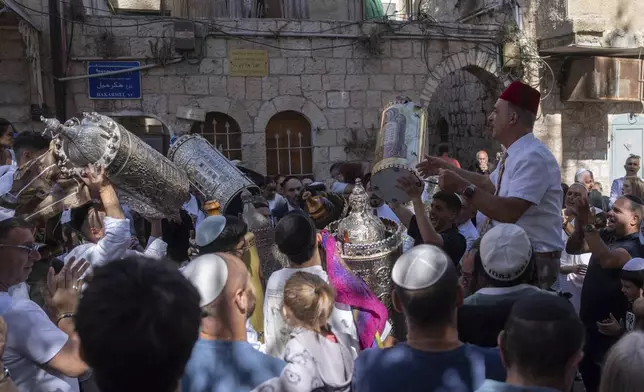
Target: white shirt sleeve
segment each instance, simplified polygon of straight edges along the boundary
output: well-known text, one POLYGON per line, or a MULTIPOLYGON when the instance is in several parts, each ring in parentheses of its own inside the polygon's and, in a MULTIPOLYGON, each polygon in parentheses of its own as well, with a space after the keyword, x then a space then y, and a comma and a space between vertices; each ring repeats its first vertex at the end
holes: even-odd
POLYGON ((91 250, 94 254, 92 258, 94 265, 101 265, 108 261, 113 260, 120 259, 125 256, 131 242, 130 224, 128 219, 116 219, 109 217, 104 217, 104 226, 105 234, 91 250))
POLYGON ((610 195, 610 200, 611 206, 621 195, 621 187, 618 179, 615 179, 612 183, 610 195))
POLYGON ((17 167, 12 165, 6 165, 0 168, 0 196, 4 195, 11 191, 13 185, 14 175, 16 171, 17 167))
POLYGON ((510 176, 507 180, 509 184, 503 184, 506 178, 505 175, 502 181, 501 187, 509 190, 505 197, 518 198, 529 202, 535 205, 540 204, 550 185, 551 174, 544 165, 539 164, 542 160, 540 154, 528 152, 521 160, 516 163, 513 168, 510 176))
POLYGON ((61 350, 68 340, 68 335, 56 327, 41 308, 35 302, 28 300, 16 300, 11 310, 3 315, 8 327, 7 346, 18 352, 22 356, 38 364, 46 364, 61 350))
POLYGON ((148 240, 148 244, 144 252, 144 255, 151 258, 161 259, 167 255, 167 250, 168 244, 161 239, 150 236, 148 240))

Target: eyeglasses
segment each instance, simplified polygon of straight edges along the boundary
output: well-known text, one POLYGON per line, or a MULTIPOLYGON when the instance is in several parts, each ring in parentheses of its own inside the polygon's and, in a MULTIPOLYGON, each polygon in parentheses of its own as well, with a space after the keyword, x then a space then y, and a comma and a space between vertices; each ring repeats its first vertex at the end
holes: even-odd
POLYGON ((12 248, 24 250, 29 252, 29 256, 39 252, 40 249, 45 246, 45 244, 37 243, 32 243, 34 244, 26 245, 16 245, 4 244, 0 244, 0 248, 3 247, 8 248, 12 248))

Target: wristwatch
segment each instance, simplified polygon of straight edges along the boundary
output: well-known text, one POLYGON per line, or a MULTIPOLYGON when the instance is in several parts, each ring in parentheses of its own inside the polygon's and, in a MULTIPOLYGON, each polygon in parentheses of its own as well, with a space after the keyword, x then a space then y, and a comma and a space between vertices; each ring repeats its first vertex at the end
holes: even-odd
POLYGON ((596 231, 596 226, 592 224, 587 224, 583 226, 583 231, 586 233, 590 233, 596 231))
POLYGON ((466 188, 463 192, 463 196, 467 199, 471 199, 474 195, 475 192, 477 188, 475 185, 471 184, 466 187, 466 188))
POLYGON ((9 379, 11 377, 9 369, 5 366, 3 366, 3 370, 1 374, 0 372, 0 382, 2 382, 9 379))

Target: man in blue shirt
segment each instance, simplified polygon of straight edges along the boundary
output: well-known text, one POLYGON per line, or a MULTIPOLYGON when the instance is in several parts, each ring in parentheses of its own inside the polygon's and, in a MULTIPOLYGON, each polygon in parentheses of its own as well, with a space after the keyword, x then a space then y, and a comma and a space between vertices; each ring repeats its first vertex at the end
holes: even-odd
POLYGON ((197 289, 201 297, 202 320, 199 339, 195 345, 181 382, 182 392, 245 392, 253 389, 269 379, 280 376, 281 372, 285 365, 284 361, 264 354, 252 347, 246 337, 246 317, 253 312, 256 302, 250 275, 242 260, 229 254, 207 254, 192 260, 183 271, 184 275, 197 289))
POLYGON ((395 309, 404 313, 408 327, 407 342, 387 349, 371 349, 361 352, 356 360, 352 384, 352 392, 409 391, 445 392, 452 391, 475 391, 486 379, 505 380, 505 372, 498 349, 490 349, 462 343, 459 339, 456 323, 458 306, 462 305, 463 293, 454 264, 445 252, 433 245, 419 245, 404 253, 396 262, 392 270, 392 280, 394 284, 393 302, 395 309))
POLYGON ((504 362, 507 368, 507 382, 488 380, 476 392, 566 392, 571 391, 577 368, 583 356, 582 348, 585 336, 584 327, 571 303, 564 298, 546 293, 539 293, 518 300, 514 305, 505 327, 499 336, 498 342, 504 362))

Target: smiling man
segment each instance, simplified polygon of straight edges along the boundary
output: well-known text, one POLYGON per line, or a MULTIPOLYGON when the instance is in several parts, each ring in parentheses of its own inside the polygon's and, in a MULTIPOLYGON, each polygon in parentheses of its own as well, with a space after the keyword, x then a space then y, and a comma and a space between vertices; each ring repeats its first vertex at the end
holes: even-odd
POLYGON ((462 207, 460 199, 455 193, 440 191, 433 195, 430 212, 428 217, 421 195, 423 189, 410 177, 404 177, 398 180, 398 187, 407 193, 413 204, 414 212, 402 205, 395 205, 392 209, 402 223, 407 229, 407 234, 414 239, 414 245, 427 244, 439 247, 449 256, 453 263, 457 266, 466 249, 466 239, 459 231, 457 227, 457 220, 462 207))
MULTIPOLYGON (((30 225, 22 220, 11 218, 0 223, 0 251, 2 255, 0 266, 0 315, 5 319, 8 329, 6 349, 3 355, 3 361, 17 386, 19 392, 47 392, 51 391, 68 392, 79 392, 78 377, 84 374, 89 368, 81 359, 78 341, 70 336, 74 334, 73 316, 76 307, 57 293, 56 308, 57 326, 52 322, 47 314, 34 302, 28 299, 10 297, 8 287, 25 281, 31 271, 34 262, 41 258, 30 225)), ((84 270, 79 270, 82 262, 76 263, 72 259, 69 278, 69 282, 75 282, 84 270)), ((73 285, 73 292, 66 291, 67 298, 76 298, 80 293, 79 286, 73 285)))
POLYGON ((631 258, 640 257, 642 250, 639 238, 640 223, 644 206, 639 198, 629 195, 618 198, 609 212, 607 230, 599 230, 594 223, 586 193, 582 193, 575 201, 575 228, 566 245, 566 253, 572 254, 592 253, 581 292, 580 317, 586 328, 587 339, 584 349, 585 355, 579 367, 587 391, 591 392, 596 391, 599 385, 600 365, 609 348, 616 342, 618 338, 601 334, 597 325, 614 316, 617 320, 624 319, 628 303, 621 290, 622 286, 620 278, 622 268, 631 258))

